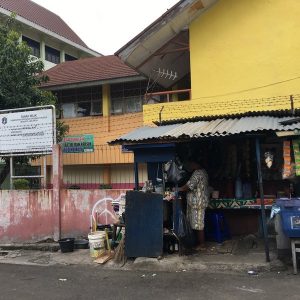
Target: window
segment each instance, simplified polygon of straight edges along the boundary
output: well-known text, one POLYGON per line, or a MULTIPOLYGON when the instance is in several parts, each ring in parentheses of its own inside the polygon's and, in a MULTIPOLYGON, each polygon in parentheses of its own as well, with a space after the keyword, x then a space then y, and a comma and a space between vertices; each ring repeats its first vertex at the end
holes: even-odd
POLYGON ((60 62, 60 51, 57 50, 48 46, 46 46, 45 49, 45 58, 46 60, 55 64, 59 64, 60 62))
POLYGON ((77 60, 77 58, 68 54, 65 54, 65 61, 72 61, 77 60))
POLYGON ((101 85, 96 87, 80 88, 77 89, 63 90, 56 93, 60 107, 61 111, 61 118, 67 118, 82 117, 91 116, 102 115, 102 89, 101 85))
POLYGON ((91 115, 102 115, 102 101, 99 100, 99 101, 92 100, 91 105, 92 103, 91 110, 91 115))
POLYGON ((29 46, 31 50, 31 54, 36 57, 40 58, 40 43, 25 36, 22 36, 22 41, 26 43, 29 46))
POLYGON ((91 101, 87 101, 89 102, 81 102, 77 103, 77 116, 79 117, 90 116, 91 112, 91 101))
POLYGON ((142 111, 143 100, 147 85, 147 81, 136 81, 134 82, 115 84, 111 86, 111 114, 119 114, 139 112, 142 111))
POLYGON ((61 107, 62 115, 63 118, 71 118, 76 117, 76 108, 75 103, 64 103, 59 107, 61 107))

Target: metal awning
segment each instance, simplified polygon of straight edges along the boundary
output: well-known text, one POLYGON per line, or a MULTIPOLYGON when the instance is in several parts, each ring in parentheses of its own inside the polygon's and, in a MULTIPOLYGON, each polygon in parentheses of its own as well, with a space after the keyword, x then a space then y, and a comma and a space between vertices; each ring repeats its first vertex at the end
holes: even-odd
POLYGON ((162 126, 153 127, 147 126, 141 127, 110 142, 110 144, 137 144, 153 142, 179 141, 185 139, 189 139, 211 137, 221 137, 249 133, 258 133, 270 131, 292 131, 300 129, 300 122, 283 126, 282 122, 290 120, 292 117, 253 116, 252 117, 246 117, 226 119, 217 119, 210 121, 189 122, 162 126))

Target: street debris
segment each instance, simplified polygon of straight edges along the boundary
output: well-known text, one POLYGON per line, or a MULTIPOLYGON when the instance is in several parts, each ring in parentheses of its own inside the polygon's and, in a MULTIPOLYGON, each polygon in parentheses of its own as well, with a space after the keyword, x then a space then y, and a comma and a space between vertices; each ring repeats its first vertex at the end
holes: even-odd
POLYGON ((264 290, 260 289, 250 288, 248 288, 245 286, 241 287, 236 287, 236 289, 252 293, 264 293, 264 290))
POLYGON ((248 273, 248 275, 258 275, 258 273, 257 272, 253 270, 249 270, 248 273))

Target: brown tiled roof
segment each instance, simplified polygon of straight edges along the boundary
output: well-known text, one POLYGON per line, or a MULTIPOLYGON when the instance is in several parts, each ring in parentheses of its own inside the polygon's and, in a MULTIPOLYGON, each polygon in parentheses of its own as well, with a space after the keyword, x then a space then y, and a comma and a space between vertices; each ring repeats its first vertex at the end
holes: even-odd
POLYGON ((24 18, 31 22, 32 22, 65 38, 82 46, 87 47, 87 46, 79 37, 59 16, 32 1, 28 0, 0 0, 0 7, 1 7, 11 12, 15 12, 19 16, 24 18))
POLYGON ((48 76, 50 80, 46 83, 41 86, 43 87, 49 87, 73 84, 78 83, 106 80, 114 79, 118 78, 134 76, 140 75, 135 71, 126 65, 117 57, 113 55, 98 57, 86 58, 78 60, 65 62, 57 65, 43 73, 48 76))

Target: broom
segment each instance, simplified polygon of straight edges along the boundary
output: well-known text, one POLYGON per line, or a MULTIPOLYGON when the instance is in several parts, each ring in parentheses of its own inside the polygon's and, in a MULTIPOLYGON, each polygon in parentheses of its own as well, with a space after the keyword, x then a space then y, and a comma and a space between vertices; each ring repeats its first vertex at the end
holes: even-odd
POLYGON ((125 251, 125 235, 124 233, 116 249, 115 250, 114 261, 118 263, 123 263, 122 266, 124 266, 126 262, 125 251))

